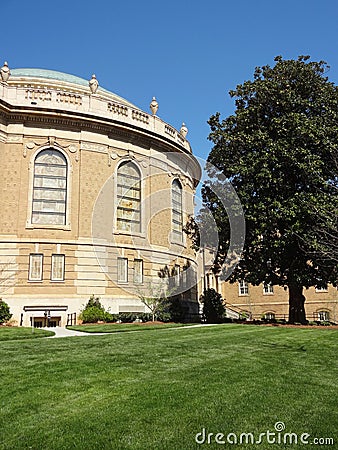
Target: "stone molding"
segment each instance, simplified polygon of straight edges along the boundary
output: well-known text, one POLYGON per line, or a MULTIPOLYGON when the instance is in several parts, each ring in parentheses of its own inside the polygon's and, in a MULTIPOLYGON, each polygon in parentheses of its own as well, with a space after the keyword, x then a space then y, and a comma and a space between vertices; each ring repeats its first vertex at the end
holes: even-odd
MULTIPOLYGON (((3 84, 2 95, 3 100, 14 108, 18 107, 23 108, 35 109, 35 113, 42 109, 49 108, 53 110, 62 110, 62 114, 74 112, 80 113, 83 115, 95 117, 101 120, 117 120, 126 127, 130 126, 140 128, 145 133, 153 133, 164 138, 170 142, 179 146, 183 151, 191 153, 190 145, 182 133, 170 125, 161 120, 158 116, 149 114, 135 107, 127 101, 124 105, 123 99, 119 99, 107 91, 98 90, 95 95, 89 90, 76 85, 64 83, 55 80, 39 79, 33 80, 29 77, 25 80, 20 80, 12 77, 7 84, 3 84)), ((43 121, 47 120, 44 114, 43 121)))

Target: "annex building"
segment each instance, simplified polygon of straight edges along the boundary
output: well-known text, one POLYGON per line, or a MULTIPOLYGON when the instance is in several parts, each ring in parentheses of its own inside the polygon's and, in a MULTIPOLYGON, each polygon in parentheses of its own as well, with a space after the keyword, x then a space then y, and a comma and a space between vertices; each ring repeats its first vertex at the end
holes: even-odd
MULTIPOLYGON (((214 274, 211 270, 205 276, 205 281, 206 287, 214 289, 220 294, 224 300, 226 308, 226 315, 230 318, 243 318, 257 320, 288 320, 289 310, 289 296, 288 289, 281 286, 276 286, 269 284, 262 284, 258 286, 254 286, 244 281, 234 283, 230 283, 226 281, 221 281, 219 276, 214 274)), ((320 288, 312 287, 304 289, 306 318, 311 322, 329 322, 338 323, 338 292, 336 287, 329 284, 320 288)))
POLYGON ((156 116, 158 105, 156 99, 151 100, 150 113, 143 111, 125 99, 100 87, 95 75, 89 80, 51 70, 31 69, 11 69, 6 62, 0 71, 0 174, 1 184, 0 207, 0 295, 9 305, 15 321, 20 325, 52 326, 66 325, 68 319, 80 310, 92 294, 99 296, 102 303, 112 313, 146 311, 138 292, 151 295, 159 272, 166 271, 177 286, 188 315, 198 313, 195 256, 183 231, 183 225, 193 211, 194 193, 200 177, 200 167, 186 138, 187 130, 184 123, 179 131, 156 116))

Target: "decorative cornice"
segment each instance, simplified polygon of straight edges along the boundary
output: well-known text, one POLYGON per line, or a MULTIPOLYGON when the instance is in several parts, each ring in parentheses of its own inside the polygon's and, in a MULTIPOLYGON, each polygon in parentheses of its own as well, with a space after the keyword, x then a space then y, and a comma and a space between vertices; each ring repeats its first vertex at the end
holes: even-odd
MULTIPOLYGON (((88 131, 104 135, 110 139, 123 141, 146 149, 153 149, 160 152, 177 152, 185 154, 191 158, 195 165, 194 172, 199 173, 198 164, 193 155, 187 151, 185 147, 179 144, 179 140, 175 141, 170 137, 176 130, 168 125, 166 129, 168 133, 168 137, 150 130, 142 126, 137 126, 127 122, 123 122, 112 118, 102 117, 97 117, 89 114, 85 114, 79 111, 57 110, 46 108, 38 108, 18 106, 19 107, 12 106, 0 99, 0 107, 1 115, 5 120, 6 124, 10 123, 23 124, 29 127, 33 127, 46 129, 48 127, 57 130, 73 131, 79 133, 82 131, 88 131)), ((12 142, 20 142, 19 137, 13 138, 12 142)))
POLYGON ((34 150, 37 147, 44 147, 49 146, 55 148, 59 148, 65 151, 69 151, 71 153, 75 154, 75 159, 78 163, 79 159, 78 146, 79 145, 72 143, 68 145, 62 144, 58 141, 56 139, 54 136, 49 136, 47 141, 39 140, 40 139, 35 140, 31 140, 27 141, 23 147, 23 157, 26 158, 27 156, 28 151, 34 150))

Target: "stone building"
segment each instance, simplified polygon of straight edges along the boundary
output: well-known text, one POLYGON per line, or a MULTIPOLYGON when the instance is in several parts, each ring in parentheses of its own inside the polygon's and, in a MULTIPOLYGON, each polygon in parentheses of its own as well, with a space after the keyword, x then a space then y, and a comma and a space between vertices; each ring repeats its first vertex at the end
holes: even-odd
POLYGON ((0 198, 0 295, 10 306, 13 318, 19 325, 52 326, 64 325, 79 312, 92 294, 100 297, 101 301, 112 313, 146 311, 138 292, 154 289, 160 271, 166 268, 179 292, 188 315, 198 310, 196 283, 196 261, 182 228, 186 219, 193 211, 194 194, 200 175, 200 168, 186 139, 187 130, 184 123, 179 131, 159 118, 157 114, 158 105, 155 98, 150 105, 151 113, 145 112, 121 97, 100 87, 94 74, 89 81, 75 76, 49 70, 31 69, 9 69, 6 62, 0 71, 0 175, 2 190, 0 198))
MULTIPOLYGON (((208 271, 205 278, 206 287, 212 288, 221 294, 225 302, 227 311, 227 316, 233 318, 245 317, 259 320, 263 318, 270 319, 283 319, 288 320, 289 306, 288 297, 289 293, 286 287, 274 286, 267 284, 256 286, 251 285, 243 281, 235 283, 221 281, 219 276, 215 275, 212 271, 208 271)), ((304 289, 306 317, 310 321, 318 321, 322 322, 327 321, 338 323, 338 292, 336 288, 330 284, 323 288, 310 287, 309 289, 304 289)))

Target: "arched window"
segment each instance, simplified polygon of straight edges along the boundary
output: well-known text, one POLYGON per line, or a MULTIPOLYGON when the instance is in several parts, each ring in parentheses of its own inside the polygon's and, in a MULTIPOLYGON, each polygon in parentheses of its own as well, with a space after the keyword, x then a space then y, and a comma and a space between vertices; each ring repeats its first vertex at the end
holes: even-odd
POLYGON ((117 199, 118 203, 117 208, 117 229, 122 231, 135 232, 141 232, 141 179, 139 170, 134 163, 129 161, 121 164, 118 169, 117 174, 117 199))
POLYGON ((273 312, 268 312, 264 314, 265 321, 266 320, 274 320, 275 318, 275 313, 273 312))
POLYGON ((40 152, 36 157, 34 163, 33 199, 32 204, 32 224, 41 224, 66 225, 67 182, 67 161, 63 154, 55 149, 50 148, 40 152))
POLYGON ((182 204, 182 188, 181 184, 179 180, 175 179, 172 184, 172 227, 173 235, 176 240, 182 240, 183 232, 183 227, 182 204))
POLYGON ((317 320, 320 321, 329 321, 330 319, 330 315, 328 311, 318 311, 317 314, 317 320))

